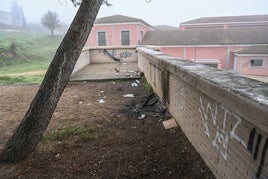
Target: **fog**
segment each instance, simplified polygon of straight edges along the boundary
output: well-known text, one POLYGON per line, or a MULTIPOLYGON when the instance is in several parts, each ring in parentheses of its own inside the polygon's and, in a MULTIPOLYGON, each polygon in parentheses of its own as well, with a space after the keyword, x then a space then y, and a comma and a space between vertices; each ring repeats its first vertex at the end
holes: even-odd
MULTIPOLYGON (((109 15, 119 14, 139 18, 141 18, 152 25, 167 25, 178 26, 182 22, 201 17, 220 16, 250 15, 261 14, 268 14, 268 0, 203 0, 189 0, 185 1, 173 0, 154 0, 150 3, 146 3, 145 0, 110 0, 109 2, 113 4, 113 6, 109 7, 103 5, 97 17, 111 16, 109 15)), ((77 10, 69 0, 17 0, 18 3, 23 9, 27 22, 40 22, 41 17, 49 10, 57 12, 61 21, 65 23, 70 23, 72 20, 77 10)), ((12 0, 0 0, 0 10, 10 11, 12 0)))

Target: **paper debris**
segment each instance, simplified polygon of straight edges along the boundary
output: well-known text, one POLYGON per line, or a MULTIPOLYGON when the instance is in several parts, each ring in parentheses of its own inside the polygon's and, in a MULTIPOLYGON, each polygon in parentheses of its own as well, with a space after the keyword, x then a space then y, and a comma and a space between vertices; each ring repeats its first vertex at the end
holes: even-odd
POLYGON ((144 119, 145 118, 145 114, 142 114, 142 115, 137 118, 139 119, 144 119))
POLYGON ((138 84, 134 82, 133 84, 132 82, 132 87, 138 87, 138 84))
POLYGON ((173 128, 178 126, 178 125, 174 118, 171 118, 171 119, 164 121, 163 122, 164 128, 167 129, 173 128))
POLYGON ((100 103, 105 103, 105 100, 101 99, 97 101, 100 103))
POLYGON ((134 94, 125 94, 127 95, 123 95, 123 97, 134 97, 134 94))

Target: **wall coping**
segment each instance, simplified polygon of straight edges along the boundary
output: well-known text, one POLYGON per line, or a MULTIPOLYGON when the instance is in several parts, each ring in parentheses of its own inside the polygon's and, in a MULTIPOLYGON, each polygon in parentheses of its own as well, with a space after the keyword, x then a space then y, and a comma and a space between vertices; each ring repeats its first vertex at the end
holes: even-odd
POLYGON ((173 74, 193 87, 199 90, 203 93, 209 96, 213 99, 224 105, 230 109, 234 112, 238 114, 249 122, 254 124, 264 131, 268 131, 268 84, 263 82, 258 81, 243 77, 231 72, 215 69, 215 68, 185 60, 179 59, 160 52, 155 51, 144 47, 138 47, 137 49, 138 53, 142 54, 152 62, 159 66, 163 67, 173 74))
POLYGON ((106 49, 136 49, 137 47, 138 46, 128 45, 126 46, 85 46, 82 51, 87 50, 91 50, 106 49))

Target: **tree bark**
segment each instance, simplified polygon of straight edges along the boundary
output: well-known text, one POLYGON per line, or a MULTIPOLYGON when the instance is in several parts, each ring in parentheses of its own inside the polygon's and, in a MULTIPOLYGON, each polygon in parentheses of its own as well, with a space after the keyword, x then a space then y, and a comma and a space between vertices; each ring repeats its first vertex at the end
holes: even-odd
POLYGON ((50 65, 43 81, 39 89, 28 110, 17 129, 15 131, 13 135, 9 140, 0 155, 0 162, 12 162, 21 160, 25 158, 35 150, 44 133, 48 125, 62 93, 67 85, 73 69, 78 59, 82 49, 87 39, 103 0, 83 0, 75 17, 69 29, 57 50, 55 55, 50 65))

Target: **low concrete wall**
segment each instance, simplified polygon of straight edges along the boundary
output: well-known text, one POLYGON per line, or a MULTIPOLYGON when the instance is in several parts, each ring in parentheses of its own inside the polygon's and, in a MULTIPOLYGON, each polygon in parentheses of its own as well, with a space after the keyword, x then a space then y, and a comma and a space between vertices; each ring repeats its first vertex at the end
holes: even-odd
POLYGON ((106 46, 104 47, 91 48, 90 50, 90 53, 91 63, 112 63, 116 61, 111 57, 114 57, 118 59, 120 59, 121 62, 131 63, 132 62, 137 62, 137 57, 136 46, 106 46))
POLYGON ((112 58, 114 58, 114 57, 124 63, 132 63, 136 62, 137 64, 137 57, 136 46, 106 46, 104 47, 97 47, 93 48, 85 47, 82 51, 76 64, 72 73, 73 74, 75 73, 87 65, 91 64, 102 63, 113 63, 118 62, 112 58))
POLYGON ((178 59, 146 48, 138 48, 138 61, 139 67, 144 73, 147 80, 153 87, 155 92, 168 107, 170 111, 192 144, 201 156, 217 178, 268 178, 268 95, 268 84, 256 81, 200 64, 178 59))
POLYGON ((89 50, 88 48, 84 48, 81 53, 77 62, 74 68, 72 73, 74 73, 78 71, 87 65, 89 65, 91 63, 89 50))

